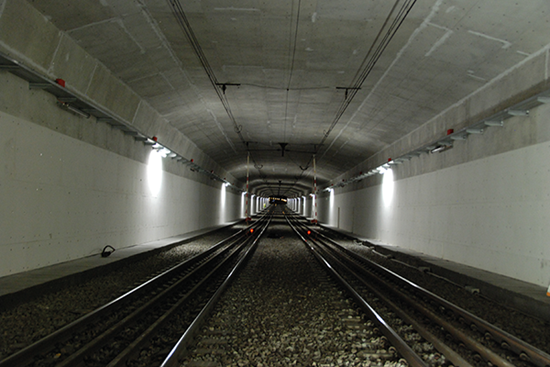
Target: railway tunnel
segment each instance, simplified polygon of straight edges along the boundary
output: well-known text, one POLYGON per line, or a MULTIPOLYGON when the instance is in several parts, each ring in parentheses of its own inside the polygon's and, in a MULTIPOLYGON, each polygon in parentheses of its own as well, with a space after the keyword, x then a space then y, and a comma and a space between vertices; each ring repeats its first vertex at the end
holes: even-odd
POLYGON ((1 142, 0 205, 0 280, 3 296, 17 294, 41 282, 52 282, 64 272, 79 273, 88 261, 114 262, 118 257, 158 248, 260 215, 275 201, 311 222, 369 242, 381 250, 422 257, 449 277, 464 273, 477 279, 496 279, 493 294, 518 305, 527 303, 537 315, 548 314, 550 275, 550 185, 550 82, 549 5, 548 1, 443 0, 374 2, 297 0, 272 3, 257 1, 203 1, 109 0, 94 2, 0 0, 0 138, 1 142), (105 249, 116 249, 110 257, 100 258, 105 249))

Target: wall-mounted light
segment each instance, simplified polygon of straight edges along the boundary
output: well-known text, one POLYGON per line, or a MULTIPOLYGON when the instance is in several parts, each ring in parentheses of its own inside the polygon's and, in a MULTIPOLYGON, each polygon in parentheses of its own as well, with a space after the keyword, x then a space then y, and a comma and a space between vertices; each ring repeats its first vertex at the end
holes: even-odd
POLYGON ((452 145, 440 145, 438 146, 432 150, 431 149, 431 153, 437 153, 445 151, 452 148, 452 145))
POLYGON ((90 114, 83 111, 73 106, 72 106, 68 103, 57 101, 56 105, 57 104, 63 110, 72 112, 80 116, 85 118, 89 118, 90 116, 90 114))
POLYGON ((510 109, 506 111, 509 115, 514 116, 528 116, 529 114, 529 110, 518 110, 510 109))
POLYGON ((172 153, 171 152, 170 150, 166 148, 161 148, 163 149, 159 149, 158 151, 161 156, 162 157, 164 158, 169 157, 167 156, 172 153))
POLYGON ((455 135, 451 136, 451 139, 454 140, 466 140, 468 136, 467 134, 462 134, 464 135, 455 135))
POLYGON ((466 132, 469 134, 482 134, 484 133, 484 129, 480 128, 471 128, 466 130, 466 132))

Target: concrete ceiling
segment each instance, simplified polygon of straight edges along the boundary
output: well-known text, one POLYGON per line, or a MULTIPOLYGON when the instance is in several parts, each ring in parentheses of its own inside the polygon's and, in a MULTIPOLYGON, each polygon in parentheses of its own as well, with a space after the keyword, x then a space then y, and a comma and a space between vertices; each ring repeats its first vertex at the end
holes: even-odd
POLYGON ((426 122, 548 44, 550 2, 546 0, 401 0, 275 0, 28 0, 31 4, 93 56, 98 59, 208 155, 244 183, 248 150, 251 158, 251 186, 264 195, 279 194, 291 196, 303 193, 313 185, 312 155, 316 156, 318 181, 321 185, 345 172, 426 122), (393 38, 386 38, 394 29, 393 38), (283 152, 280 143, 287 143, 283 152))

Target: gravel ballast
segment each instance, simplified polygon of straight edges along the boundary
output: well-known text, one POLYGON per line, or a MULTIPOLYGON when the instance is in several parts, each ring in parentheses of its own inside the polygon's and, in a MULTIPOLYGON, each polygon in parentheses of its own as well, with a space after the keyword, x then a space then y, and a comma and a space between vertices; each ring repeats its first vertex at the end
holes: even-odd
POLYGON ((181 366, 381 366, 380 358, 394 360, 385 366, 398 366, 399 357, 387 350, 386 342, 374 329, 369 321, 364 319, 352 302, 347 299, 317 262, 309 251, 286 224, 272 224, 246 267, 226 292, 215 309, 212 317, 203 328, 195 346, 181 366))
POLYGON ((236 231, 235 228, 220 230, 204 236, 190 242, 156 254, 145 259, 125 265, 104 275, 94 277, 80 284, 64 287, 56 291, 40 296, 33 300, 0 311, 0 360, 49 334, 71 322, 116 298, 131 289, 163 271, 192 256, 205 250, 236 231))
MULTIPOLYGON (((193 355, 185 362, 185 366, 209 365, 208 360, 215 366, 285 366, 290 365, 313 366, 378 366, 380 362, 377 357, 391 357, 384 340, 359 324, 365 322, 351 301, 347 300, 326 273, 317 269, 309 252, 285 224, 276 224, 269 229, 246 267, 214 311, 212 320, 204 327, 203 337, 199 339, 193 355)), ((54 292, 0 312, 0 360, 5 357, 117 297, 152 276, 199 252, 203 251, 225 237, 235 232, 235 228, 210 235, 133 263, 75 286, 65 287, 54 292)), ((348 241, 340 241, 351 249, 382 264, 479 316, 516 335, 544 351, 550 351, 550 329, 547 323, 501 306, 434 277, 375 254, 366 246, 348 241)), ((395 362, 386 362, 386 366, 399 364, 395 362)))
POLYGON ((477 294, 473 294, 463 288, 424 272, 419 271, 416 267, 421 266, 415 258, 402 257, 397 261, 390 258, 386 258, 372 251, 372 247, 368 247, 361 243, 354 243, 353 241, 339 240, 339 242, 351 250, 397 273, 419 285, 429 290, 452 303, 457 305, 464 309, 502 329, 545 352, 550 354, 550 323, 544 321, 508 307, 477 294), (398 261, 409 262, 411 266, 403 265, 398 261))

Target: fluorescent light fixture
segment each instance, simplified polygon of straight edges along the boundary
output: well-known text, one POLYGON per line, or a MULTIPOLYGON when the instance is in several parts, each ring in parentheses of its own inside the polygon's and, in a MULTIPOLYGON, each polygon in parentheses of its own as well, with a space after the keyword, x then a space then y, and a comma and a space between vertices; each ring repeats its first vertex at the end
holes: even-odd
POLYGON ((431 153, 436 153, 445 151, 453 147, 451 146, 453 145, 442 145, 438 146, 432 150, 431 149, 431 153))
POLYGON ((467 129, 466 132, 470 134, 483 134, 484 130, 485 129, 477 128, 470 128, 472 129, 467 129))
POLYGON ((543 96, 537 98, 537 100, 538 102, 543 103, 545 104, 550 103, 550 97, 541 97, 543 96))
POLYGON ((168 149, 163 147, 163 148, 159 150, 159 155, 160 153, 161 157, 165 158, 172 152, 168 149))
POLYGON ((59 102, 58 100, 57 104, 60 108, 74 113, 85 118, 89 118, 90 116, 90 114, 83 111, 75 107, 74 107, 67 103, 59 102))
POLYGON ((509 115, 514 116, 527 116, 529 115, 529 111, 527 110, 510 110, 506 111, 509 115))
POLYGON ((500 120, 501 121, 493 120, 491 121, 486 121, 483 123, 487 126, 492 127, 502 127, 504 125, 504 121, 500 120))
POLYGON ((451 139, 454 140, 466 140, 468 136, 467 134, 464 134, 460 135, 455 135, 451 136, 451 139))

